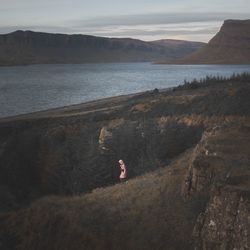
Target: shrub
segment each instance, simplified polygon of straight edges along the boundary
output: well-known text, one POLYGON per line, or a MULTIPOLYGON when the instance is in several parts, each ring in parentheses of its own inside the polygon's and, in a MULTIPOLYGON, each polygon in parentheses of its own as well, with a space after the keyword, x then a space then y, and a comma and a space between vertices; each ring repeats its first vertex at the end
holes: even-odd
POLYGON ((246 72, 242 73, 236 74, 235 73, 230 76, 231 77, 219 76, 220 75, 215 76, 209 75, 211 76, 207 76, 198 80, 196 79, 194 79, 191 81, 184 80, 184 84, 182 85, 176 86, 178 87, 173 88, 174 91, 177 90, 196 89, 197 88, 209 86, 209 85, 217 83, 224 83, 230 81, 235 82, 239 82, 243 83, 246 82, 250 82, 250 73, 246 72))

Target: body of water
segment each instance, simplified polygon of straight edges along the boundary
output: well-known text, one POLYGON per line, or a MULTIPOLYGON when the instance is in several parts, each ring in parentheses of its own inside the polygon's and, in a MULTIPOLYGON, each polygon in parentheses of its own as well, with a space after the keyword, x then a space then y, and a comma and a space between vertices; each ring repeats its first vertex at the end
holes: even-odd
POLYGON ((108 64, 48 65, 38 65, 5 67, 0 67, 0 117, 4 117, 27 113, 75 104, 81 103, 101 98, 144 91, 156 88, 164 88, 176 86, 183 83, 184 79, 188 80, 197 79, 210 75, 230 76, 234 73, 250 72, 250 65, 159 65, 147 63, 108 63, 108 64))

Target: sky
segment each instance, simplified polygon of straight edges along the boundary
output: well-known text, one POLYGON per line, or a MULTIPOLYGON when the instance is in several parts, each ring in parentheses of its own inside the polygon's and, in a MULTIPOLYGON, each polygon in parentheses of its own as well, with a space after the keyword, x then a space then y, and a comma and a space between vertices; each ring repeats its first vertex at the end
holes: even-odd
POLYGON ((29 30, 54 33, 81 34, 110 37, 129 37, 149 41, 163 39, 176 39, 207 42, 218 32, 222 24, 225 19, 250 19, 250 0, 45 0, 41 1, 33 0, 0 0, 0 34, 12 32, 16 30, 29 30))

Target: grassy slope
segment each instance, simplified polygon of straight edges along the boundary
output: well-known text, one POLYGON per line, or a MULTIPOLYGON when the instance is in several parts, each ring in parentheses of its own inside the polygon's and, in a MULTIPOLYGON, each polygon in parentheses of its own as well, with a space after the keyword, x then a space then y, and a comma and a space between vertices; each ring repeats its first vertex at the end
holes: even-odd
POLYGON ((16 234, 21 240, 20 245, 20 249, 72 249, 167 249, 188 249, 192 249, 191 245, 187 244, 190 240, 196 217, 202 209, 201 204, 195 199, 190 202, 185 202, 181 196, 181 190, 182 182, 188 166, 191 149, 169 166, 125 183, 106 188, 95 189, 92 193, 83 196, 68 198, 62 198, 50 197, 42 199, 36 202, 28 209, 10 215, 8 219, 8 226, 11 233, 15 227, 16 234))

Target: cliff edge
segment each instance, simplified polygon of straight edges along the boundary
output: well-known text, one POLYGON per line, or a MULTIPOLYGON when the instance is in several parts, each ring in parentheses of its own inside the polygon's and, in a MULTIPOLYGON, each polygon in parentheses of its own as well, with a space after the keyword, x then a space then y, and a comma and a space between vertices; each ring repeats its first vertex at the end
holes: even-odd
POLYGON ((250 20, 226 20, 222 26, 219 32, 211 39, 207 45, 192 54, 187 56, 182 59, 174 61, 175 63, 180 64, 250 64, 250 20))

